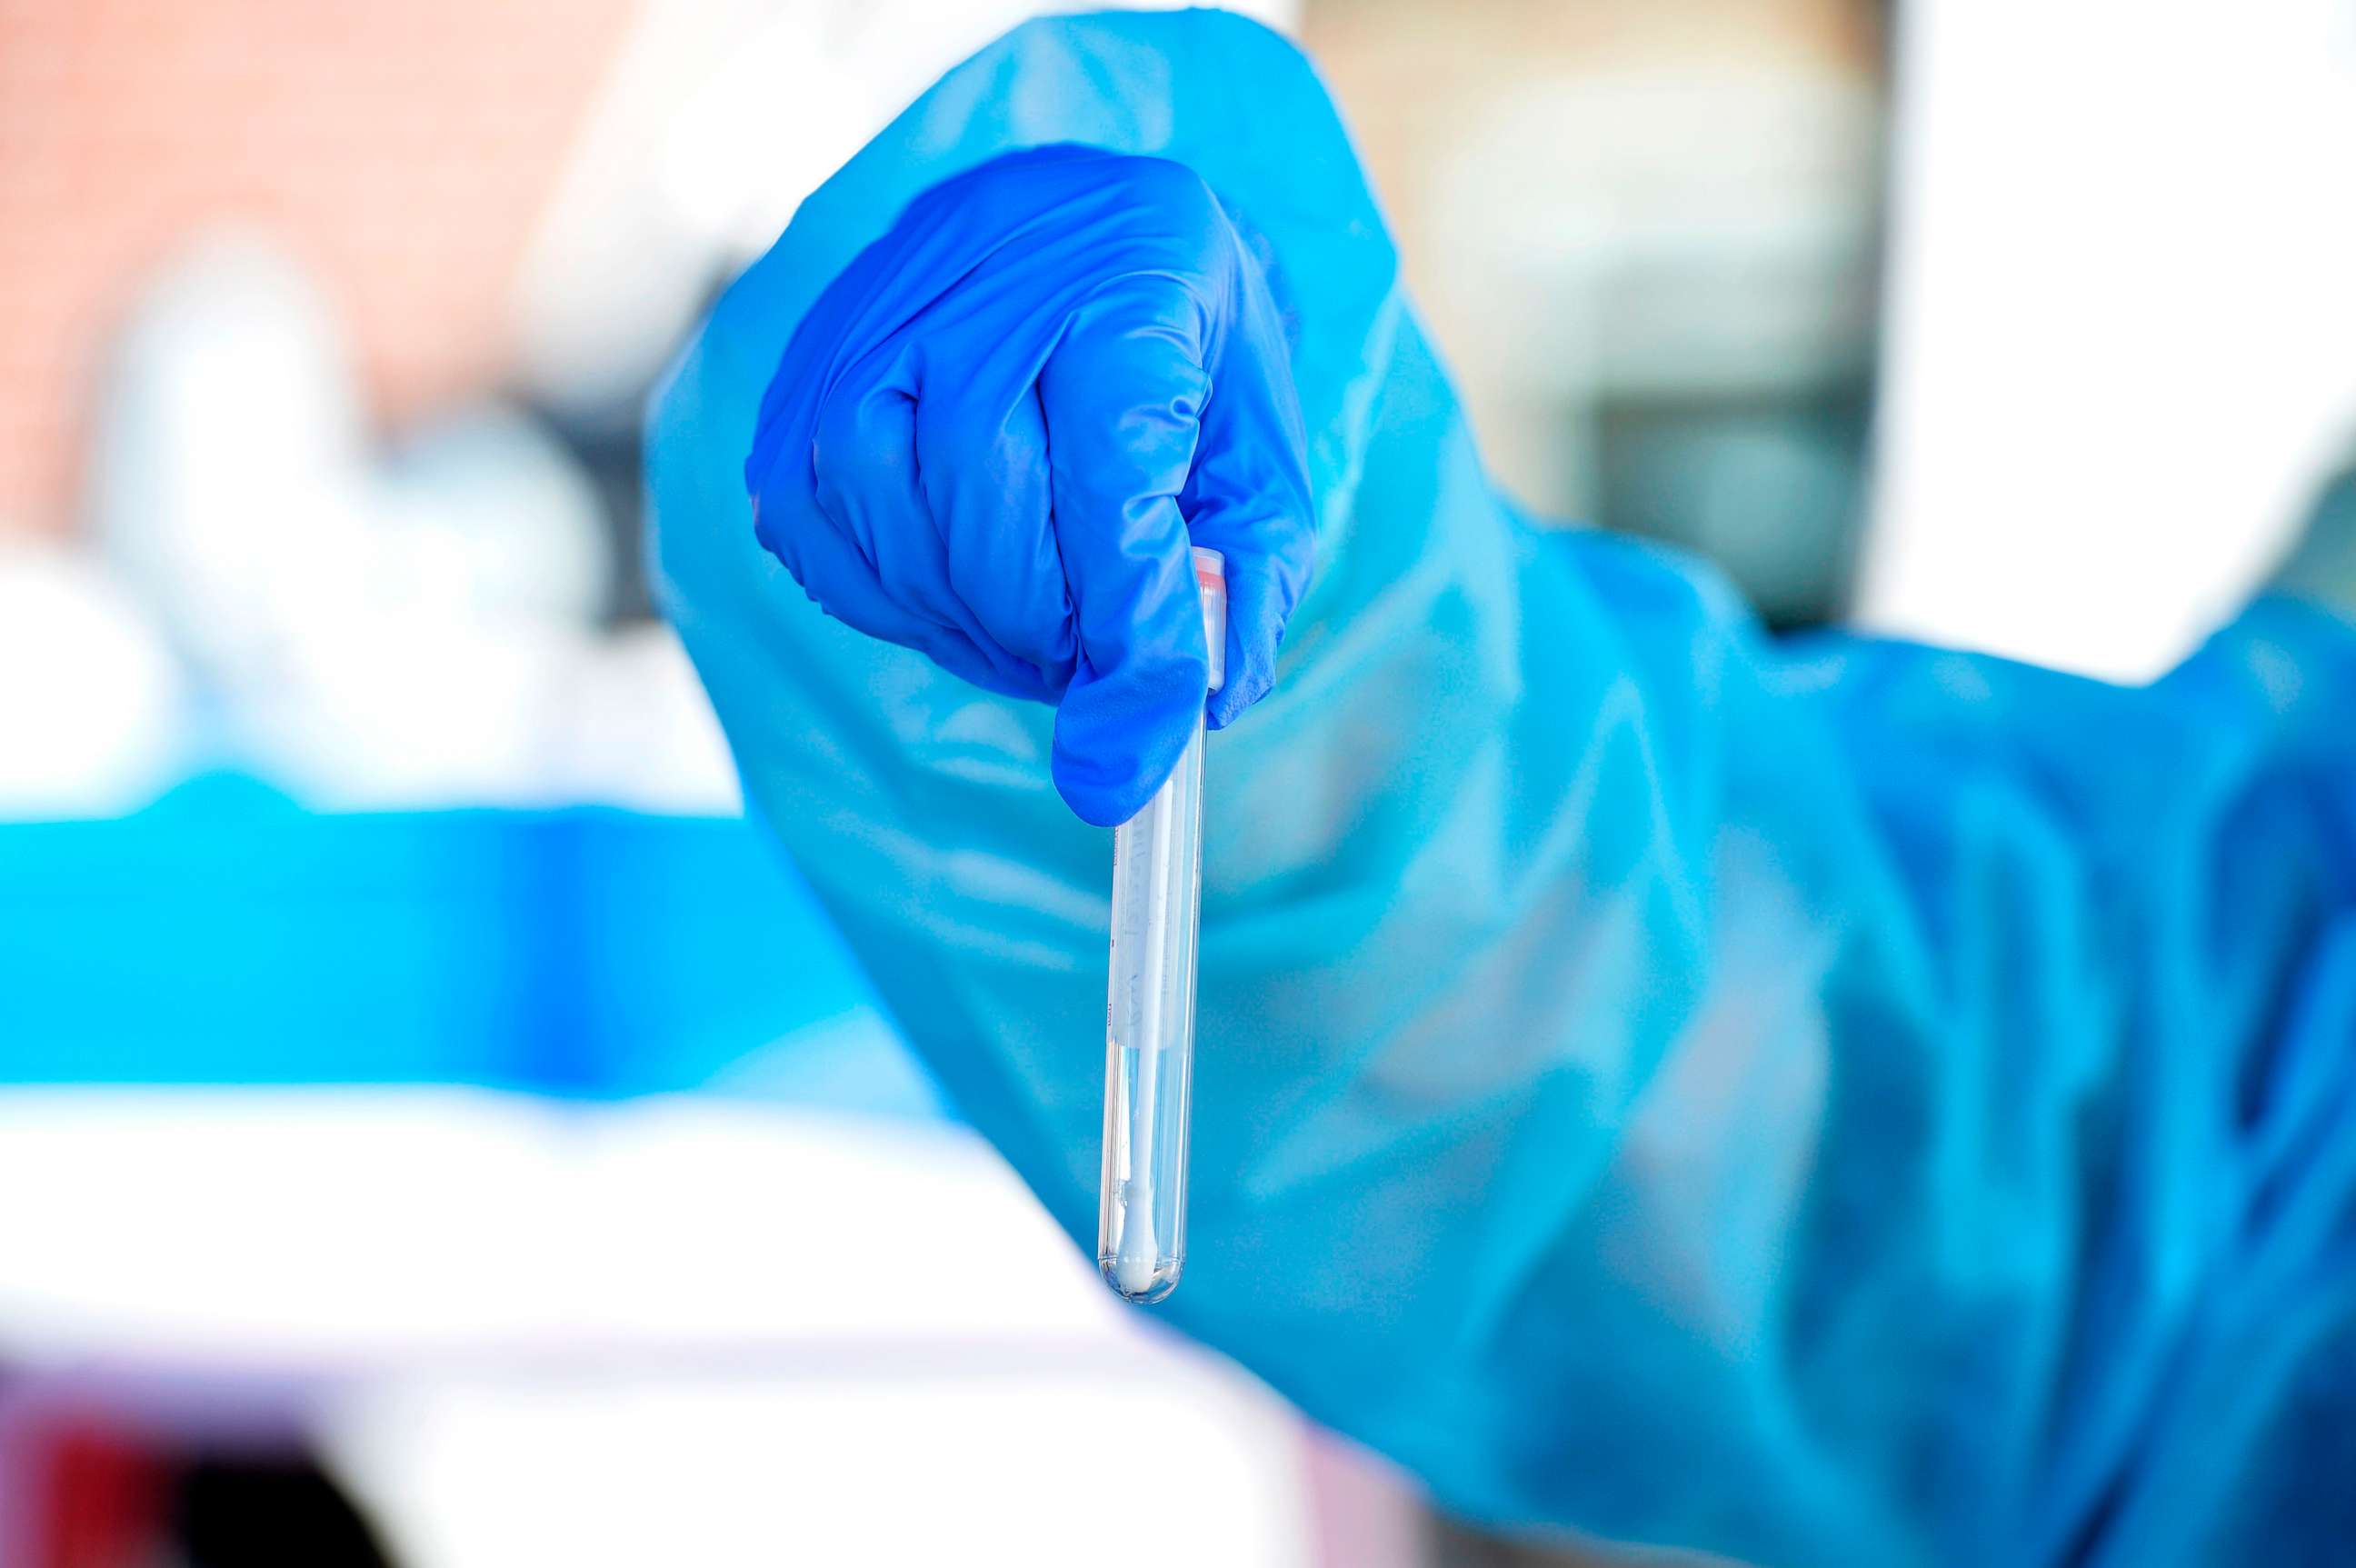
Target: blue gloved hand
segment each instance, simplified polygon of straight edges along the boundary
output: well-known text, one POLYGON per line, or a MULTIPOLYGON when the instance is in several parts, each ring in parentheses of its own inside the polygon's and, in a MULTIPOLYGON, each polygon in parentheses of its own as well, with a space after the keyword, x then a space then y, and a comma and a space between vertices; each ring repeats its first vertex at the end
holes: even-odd
POLYGON ((1199 177, 1170 161, 1062 145, 1011 154, 931 188, 829 286, 796 330, 765 394, 745 475, 759 538, 824 610, 862 631, 916 650, 989 691, 1058 703, 1051 770, 1061 796, 1083 820, 1109 826, 1131 817, 1173 768, 1205 702, 1209 666, 1188 543, 1224 553, 1228 599, 1225 682, 1206 712, 1213 728, 1230 722, 1269 690, 1284 627, 1310 576, 1314 543, 1302 432, 1282 320, 1259 267, 1234 222, 1199 177))

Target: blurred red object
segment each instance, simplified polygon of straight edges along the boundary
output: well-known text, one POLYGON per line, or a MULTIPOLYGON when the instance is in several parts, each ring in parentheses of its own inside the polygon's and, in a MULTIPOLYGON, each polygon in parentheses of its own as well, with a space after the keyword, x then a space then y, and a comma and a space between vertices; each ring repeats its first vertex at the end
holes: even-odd
POLYGON ((29 1568, 134 1568, 152 1562, 166 1538, 173 1504, 173 1462, 134 1436, 96 1420, 60 1417, 27 1444, 29 1568))

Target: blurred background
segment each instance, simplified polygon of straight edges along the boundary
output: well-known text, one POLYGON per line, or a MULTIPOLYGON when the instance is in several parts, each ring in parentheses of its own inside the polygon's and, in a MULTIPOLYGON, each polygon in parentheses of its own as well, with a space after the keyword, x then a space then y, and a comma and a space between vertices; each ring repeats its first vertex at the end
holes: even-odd
MULTIPOLYGON (((1515 1554, 1427 1515, 1408 1484, 1113 1300, 915 1068, 794 871, 744 822, 723 742, 639 569, 638 409, 696 315, 826 175, 942 70, 1036 7, 1009 0, 0 1, 0 1563, 41 1568, 931 1562, 1019 1548, 1022 1561, 1279 1565, 1488 1564, 1515 1554), (1141 1533, 1119 1481, 1149 1465, 1190 1508, 1141 1533)), ((1251 10, 1308 43, 1343 101, 1493 467, 1530 510, 1671 540, 1717 557, 1778 628, 1844 619, 2130 681, 2164 670, 2273 569, 2356 429, 2356 9, 2333 0, 2208 10, 1995 0, 1272 0, 1251 10)))

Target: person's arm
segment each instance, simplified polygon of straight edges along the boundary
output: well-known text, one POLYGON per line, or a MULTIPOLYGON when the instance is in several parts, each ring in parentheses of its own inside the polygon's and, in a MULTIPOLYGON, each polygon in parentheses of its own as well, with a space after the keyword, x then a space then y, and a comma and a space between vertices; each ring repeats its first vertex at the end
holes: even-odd
POLYGON ((724 301, 659 397, 649 437, 659 583, 733 739, 751 796, 837 917, 916 1048, 1076 1240, 1094 1236, 1110 835, 1077 822, 1050 785, 1051 710, 995 695, 820 614, 755 541, 742 472, 764 386, 819 292, 922 190, 1014 147, 1075 140, 1186 164, 1263 237, 1293 325, 1320 561, 1266 699, 1209 746, 1190 1260, 1164 1314, 1342 1430, 1403 1461, 1460 1512, 1780 1563, 2039 1563, 2305 1560, 2344 1541, 2356 1356, 2356 637, 2319 610, 2266 603, 2158 687, 2129 692, 1963 655, 1839 637, 1775 644, 1707 571, 1641 544, 1522 528, 1488 488, 1448 383, 1396 292, 1392 253, 1321 90, 1290 48, 1248 23, 1202 15, 1087 18, 1026 27, 948 77, 823 189, 724 301))

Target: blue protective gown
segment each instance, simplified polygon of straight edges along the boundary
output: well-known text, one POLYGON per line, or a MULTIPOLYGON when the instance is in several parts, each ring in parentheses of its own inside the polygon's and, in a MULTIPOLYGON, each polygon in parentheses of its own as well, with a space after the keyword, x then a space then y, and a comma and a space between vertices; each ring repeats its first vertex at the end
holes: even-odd
POLYGON ((1321 557, 1267 701, 1210 743, 1190 1262, 1167 1318, 1424 1478, 1442 1504, 1477 1518, 1803 1564, 2322 1563, 2356 1554, 2356 634, 2321 608, 2264 600, 2156 686, 2125 690, 1987 659, 1850 636, 1772 641, 1708 569, 1651 546, 1525 526, 1488 483, 1448 380, 1399 293, 1393 250, 1324 91, 1290 46, 1247 22, 1203 12, 1032 24, 952 71, 807 202, 777 245, 729 292, 657 398, 650 439, 659 587, 709 685, 755 800, 845 929, 916 1048, 1074 1238, 1092 1241, 1098 1169, 1109 834, 1076 822, 1049 784, 1049 710, 991 695, 822 616, 755 542, 740 474, 762 391, 802 309, 925 187, 1013 147, 1068 139, 1186 162, 1265 238, 1293 324, 1321 557))

